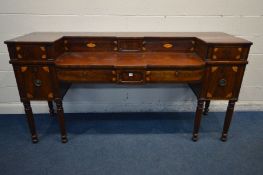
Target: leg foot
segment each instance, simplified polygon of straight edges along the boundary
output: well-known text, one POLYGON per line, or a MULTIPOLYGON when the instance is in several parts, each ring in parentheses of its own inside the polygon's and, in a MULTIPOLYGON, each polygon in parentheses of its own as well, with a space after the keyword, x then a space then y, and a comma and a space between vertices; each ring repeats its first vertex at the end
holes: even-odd
POLYGON ((227 134, 222 134, 221 139, 221 141, 226 142, 227 140, 227 134))
POLYGON ((61 139, 62 144, 63 143, 67 143, 68 141, 67 136, 62 136, 61 139))
POLYGON ((192 139, 194 142, 198 141, 198 134, 193 134, 192 139))
POLYGON ((221 140, 225 142, 226 140, 227 142, 227 138, 228 132, 231 122, 234 110, 234 108, 236 100, 229 100, 228 106, 227 109, 225 118, 224 123, 223 131, 222 133, 221 140))
POLYGON ((208 115, 210 103, 210 100, 207 100, 205 103, 205 107, 203 113, 203 115, 208 115))
POLYGON ((53 102, 52 101, 48 101, 49 110, 50 116, 54 116, 55 114, 53 106, 53 102))
POLYGON ((196 111, 195 116, 194 127, 193 131, 193 135, 192 139, 193 141, 197 141, 198 139, 198 134, 200 126, 202 114, 203 108, 204 100, 198 100, 196 111))
POLYGON ((32 135, 32 143, 38 143, 38 137, 36 135, 32 135))
POLYGON ((67 141, 67 136, 65 126, 64 117, 64 113, 63 109, 62 100, 60 99, 56 99, 55 101, 57 109, 57 114, 58 120, 60 127, 61 139, 62 143, 66 143, 67 141))

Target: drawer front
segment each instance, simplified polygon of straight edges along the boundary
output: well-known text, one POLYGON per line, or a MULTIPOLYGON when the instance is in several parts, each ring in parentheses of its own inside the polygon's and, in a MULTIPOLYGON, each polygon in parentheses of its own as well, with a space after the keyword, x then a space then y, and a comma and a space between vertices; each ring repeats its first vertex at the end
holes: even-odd
POLYGON ((144 83, 145 81, 145 71, 143 70, 119 70, 118 69, 117 74, 118 83, 126 83, 133 84, 133 83, 137 84, 144 83))
POLYGON ((117 51, 118 41, 117 43, 116 39, 109 37, 99 38, 101 37, 86 37, 82 38, 65 38, 64 41, 64 45, 65 51, 117 51))
POLYGON ((144 50, 149 51, 164 51, 189 52, 194 51, 195 41, 191 39, 169 38, 162 38, 158 39, 152 38, 146 38, 144 44, 144 50))
POLYGON ((48 58, 47 51, 47 47, 46 47, 43 45, 39 45, 21 44, 17 44, 15 47, 15 55, 14 57, 20 61, 31 60, 44 61, 48 58))
POLYGON ((161 82, 165 83, 174 82, 187 82, 200 81, 202 78, 204 74, 204 70, 164 70, 152 70, 146 72, 146 81, 148 82, 152 82, 156 83, 161 82))
POLYGON ((206 80, 207 88, 205 96, 209 99, 228 99, 237 98, 239 93, 241 83, 244 71, 244 67, 240 66, 212 66, 207 70, 209 71, 208 76, 206 80))
POLYGON ((52 84, 52 79, 50 75, 50 73, 51 69, 49 67, 45 66, 21 66, 15 71, 17 80, 21 95, 25 98, 29 99, 38 100, 50 100, 54 98, 54 92, 52 84))
POLYGON ((229 47, 213 47, 210 51, 209 59, 217 61, 224 61, 231 60, 235 61, 246 60, 248 55, 249 49, 245 47, 231 47, 227 46, 229 47))
POLYGON ((58 69, 57 72, 58 79, 63 81, 76 82, 88 82, 103 83, 107 83, 116 82, 117 78, 116 77, 116 71, 108 70, 68 70, 58 69))

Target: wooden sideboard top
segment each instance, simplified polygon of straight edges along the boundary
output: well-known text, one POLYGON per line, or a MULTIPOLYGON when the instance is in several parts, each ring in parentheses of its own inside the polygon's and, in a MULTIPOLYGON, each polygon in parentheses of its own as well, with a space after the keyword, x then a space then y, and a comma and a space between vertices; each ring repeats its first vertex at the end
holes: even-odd
POLYGON ((52 43, 64 37, 74 37, 81 36, 86 37, 90 36, 109 37, 180 37, 184 38, 192 37, 197 38, 207 43, 211 43, 211 44, 215 43, 222 44, 226 43, 231 44, 253 44, 250 41, 230 35, 225 33, 219 32, 34 32, 29 34, 5 41, 5 43, 13 43, 17 42, 24 43, 52 43))
POLYGON ((159 53, 161 52, 150 52, 138 53, 108 52, 67 52, 62 55, 56 59, 55 63, 57 67, 68 68, 88 68, 86 67, 93 68, 122 68, 126 67, 131 68, 201 68, 205 66, 205 62, 199 56, 194 53, 183 53, 165 52, 159 53))

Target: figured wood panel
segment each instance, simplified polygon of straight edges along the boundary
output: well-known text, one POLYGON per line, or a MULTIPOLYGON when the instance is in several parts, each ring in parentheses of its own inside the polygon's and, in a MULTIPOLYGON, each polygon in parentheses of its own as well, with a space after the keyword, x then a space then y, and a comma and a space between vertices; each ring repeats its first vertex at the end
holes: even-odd
POLYGON ((116 39, 112 37, 69 37, 63 39, 65 51, 69 51, 73 52, 80 51, 92 52, 97 51, 114 51, 114 50, 117 46, 116 39))
POLYGON ((110 70, 97 70, 75 69, 58 69, 57 72, 57 76, 59 80, 69 82, 84 82, 103 83, 107 83, 116 82, 116 71, 110 70))
POLYGON ((144 50, 147 51, 160 51, 177 52, 192 52, 194 51, 195 43, 195 39, 193 38, 169 38, 163 37, 165 38, 145 38, 144 45, 144 50))
POLYGON ((148 70, 146 73, 146 81, 152 83, 150 82, 157 83, 167 83, 186 82, 190 82, 201 81, 202 78, 204 74, 204 70, 148 70))
POLYGON ((205 63, 200 57, 193 53, 183 53, 165 52, 159 53, 161 52, 150 52, 140 53, 134 52, 130 53, 102 52, 70 52, 62 55, 56 59, 55 63, 57 67, 66 68, 92 68, 96 67, 103 68, 101 67, 108 68, 129 68, 133 67, 150 68, 154 68, 158 67, 165 68, 174 68, 178 67, 183 68, 203 68, 205 65, 205 63))

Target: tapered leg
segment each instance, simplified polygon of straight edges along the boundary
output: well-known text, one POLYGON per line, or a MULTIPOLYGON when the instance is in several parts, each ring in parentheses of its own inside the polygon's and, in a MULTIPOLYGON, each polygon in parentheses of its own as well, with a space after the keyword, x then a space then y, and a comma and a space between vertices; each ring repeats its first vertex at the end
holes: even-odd
POLYGON ((203 113, 203 115, 208 115, 210 103, 210 100, 206 100, 205 103, 205 107, 203 113))
POLYGON ((53 106, 53 102, 52 101, 48 101, 49 110, 50 116, 54 116, 55 114, 53 106))
POLYGON ((24 108, 25 110, 26 116, 28 123, 31 134, 31 138, 33 143, 37 143, 38 141, 37 133, 36 132, 34 119, 31 106, 30 101, 23 101, 24 108))
POLYGON ((58 121, 60 126, 61 138, 62 143, 66 143, 68 141, 67 138, 65 126, 64 117, 64 113, 62 104, 62 100, 60 99, 56 99, 55 101, 57 109, 57 113, 58 121))
POLYGON ((193 141, 197 141, 198 139, 198 134, 200 126, 201 119, 203 110, 204 100, 198 100, 196 111, 195 116, 194 127, 193 131, 193 135, 192 139, 193 141))
POLYGON ((227 141, 227 136, 230 125, 232 118, 234 110, 234 108, 236 100, 229 100, 229 101, 226 113, 224 124, 223 130, 221 138, 222 141, 227 141))

